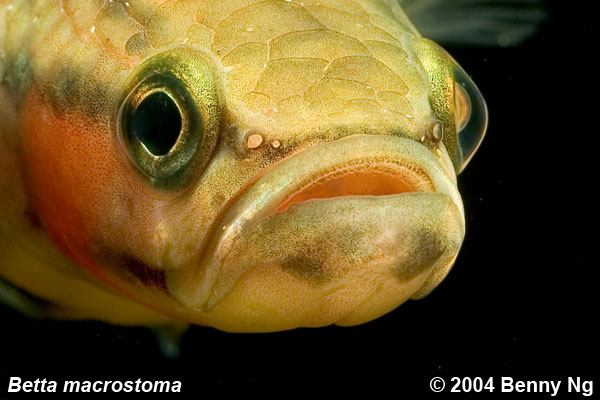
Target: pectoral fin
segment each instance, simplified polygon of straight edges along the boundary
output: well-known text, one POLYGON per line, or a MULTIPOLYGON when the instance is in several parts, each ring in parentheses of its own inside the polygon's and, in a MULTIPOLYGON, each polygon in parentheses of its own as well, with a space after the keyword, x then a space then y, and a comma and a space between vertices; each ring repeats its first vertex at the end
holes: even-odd
POLYGON ((402 8, 419 31, 421 35, 443 45, 508 46, 515 46, 534 35, 546 17, 545 0, 398 0, 402 8))
POLYGON ((49 317, 44 307, 41 306, 41 302, 10 284, 0 279, 0 301, 13 309, 30 318, 36 319, 49 317))

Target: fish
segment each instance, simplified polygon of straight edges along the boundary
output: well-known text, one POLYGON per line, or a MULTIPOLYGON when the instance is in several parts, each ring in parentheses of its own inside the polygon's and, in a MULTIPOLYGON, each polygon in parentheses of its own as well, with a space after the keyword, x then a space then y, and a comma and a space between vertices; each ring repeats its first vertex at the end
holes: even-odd
POLYGON ((414 9, 415 19, 433 9, 445 9, 440 1, 352 0, 0 0, 0 208, 0 299, 28 316, 72 320, 99 320, 114 324, 156 326, 180 322, 235 332, 266 332, 331 325, 350 326, 365 323, 386 314, 408 300, 424 298, 446 277, 456 260, 465 235, 465 211, 456 181, 481 144, 488 122, 487 106, 475 83, 441 45, 421 35, 404 10, 414 9))

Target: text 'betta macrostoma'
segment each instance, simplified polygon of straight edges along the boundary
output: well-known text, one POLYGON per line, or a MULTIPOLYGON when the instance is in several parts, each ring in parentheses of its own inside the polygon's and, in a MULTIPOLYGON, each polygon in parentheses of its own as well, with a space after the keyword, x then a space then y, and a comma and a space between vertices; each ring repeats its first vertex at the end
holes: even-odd
POLYGON ((423 298, 443 280, 455 261, 465 233, 465 217, 455 178, 472 157, 486 131, 487 113, 484 101, 467 75, 441 47, 420 35, 394 0, 111 0, 0 0, 0 221, 0 297, 27 312, 55 318, 97 319, 119 324, 159 324, 175 320, 232 331, 257 332, 329 325, 355 325, 377 318, 409 299, 423 298))

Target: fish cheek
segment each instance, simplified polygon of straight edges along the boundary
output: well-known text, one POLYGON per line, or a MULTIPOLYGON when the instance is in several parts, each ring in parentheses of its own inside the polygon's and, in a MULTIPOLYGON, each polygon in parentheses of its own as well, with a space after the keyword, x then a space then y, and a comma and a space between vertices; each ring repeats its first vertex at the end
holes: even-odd
POLYGON ((134 274, 119 274, 117 267, 126 264, 127 259, 122 257, 123 264, 115 259, 116 254, 122 254, 114 246, 114 242, 121 242, 123 254, 127 254, 127 249, 136 245, 132 238, 141 236, 139 229, 140 221, 135 220, 133 207, 147 207, 156 197, 140 184, 135 185, 135 180, 116 150, 113 141, 113 134, 107 124, 103 124, 79 111, 57 112, 46 102, 39 90, 32 89, 24 105, 23 117, 20 123, 25 152, 27 184, 38 217, 59 249, 74 262, 108 284, 128 292, 129 281, 135 280, 134 274), (109 264, 116 267, 109 270, 105 267, 109 264))
MULTIPOLYGON (((91 208, 94 209, 94 202, 90 202, 86 188, 94 178, 91 174, 82 172, 84 155, 89 152, 89 157, 97 157, 101 152, 89 151, 95 147, 92 140, 88 140, 88 150, 82 154, 81 149, 83 138, 91 136, 90 127, 82 123, 81 119, 67 114, 58 115, 45 103, 39 90, 32 89, 26 101, 21 124, 21 129, 25 153, 28 187, 38 216, 59 248, 73 259, 81 259, 82 249, 88 248, 89 238, 88 216, 91 208)), ((102 274, 97 268, 91 268, 93 273, 102 274)))

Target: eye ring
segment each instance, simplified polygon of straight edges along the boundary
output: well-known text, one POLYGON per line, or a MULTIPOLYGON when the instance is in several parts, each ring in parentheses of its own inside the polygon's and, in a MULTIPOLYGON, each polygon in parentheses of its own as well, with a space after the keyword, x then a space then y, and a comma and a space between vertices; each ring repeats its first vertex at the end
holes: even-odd
POLYGON ((197 150, 204 142, 204 126, 201 113, 184 83, 172 74, 165 72, 150 76, 138 83, 124 100, 118 115, 119 139, 130 161, 155 184, 161 184, 181 173, 191 162, 197 150))

